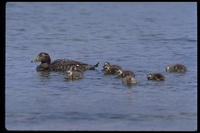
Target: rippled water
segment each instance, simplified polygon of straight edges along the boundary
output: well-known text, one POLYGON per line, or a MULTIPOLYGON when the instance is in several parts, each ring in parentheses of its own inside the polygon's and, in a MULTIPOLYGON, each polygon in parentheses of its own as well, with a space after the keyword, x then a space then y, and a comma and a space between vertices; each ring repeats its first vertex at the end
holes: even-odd
POLYGON ((123 3, 88 3, 90 2, 78 3, 69 2, 61 3, 41 3, 10 2, 6 4, 6 90, 5 98, 6 116, 5 128, 9 130, 131 130, 135 131, 140 130, 197 130, 197 14, 196 3, 171 3, 167 2, 163 3, 129 2, 123 3), (65 81, 63 73, 55 72, 37 72, 35 69, 39 63, 30 63, 40 52, 46 52, 50 54, 52 60, 65 58, 77 60, 91 64, 95 64, 99 61, 99 67, 93 71, 86 71, 84 79, 76 81, 70 82, 65 81), (137 85, 130 87, 124 85, 120 79, 117 79, 113 76, 105 76, 101 70, 105 61, 109 61, 112 64, 118 64, 124 69, 132 70, 136 75, 137 85), (176 63, 183 63, 189 70, 186 74, 169 73, 165 72, 165 66, 176 63), (166 77, 166 81, 162 82, 147 81, 146 75, 153 72, 160 72, 166 77))

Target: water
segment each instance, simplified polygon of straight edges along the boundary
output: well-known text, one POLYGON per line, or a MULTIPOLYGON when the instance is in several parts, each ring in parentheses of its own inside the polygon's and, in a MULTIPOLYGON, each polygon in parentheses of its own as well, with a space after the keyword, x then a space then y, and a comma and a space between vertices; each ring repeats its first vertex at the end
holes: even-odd
POLYGON ((165 2, 157 3, 136 2, 116 3, 90 3, 86 2, 82 3, 52 3, 38 3, 10 2, 6 4, 6 74, 5 107, 6 109, 5 128, 9 130, 122 130, 143 131, 152 130, 156 131, 160 130, 169 131, 193 131, 197 129, 197 7, 196 3, 174 3, 165 2), (52 60, 65 58, 77 60, 91 64, 95 64, 99 61, 99 67, 93 71, 88 71, 84 72, 85 78, 81 80, 70 82, 65 81, 63 73, 55 72, 46 73, 42 72, 37 72, 35 69, 39 63, 30 63, 40 52, 46 52, 50 54, 52 60), (132 70, 136 75, 137 85, 130 87, 124 85, 120 79, 117 79, 113 76, 105 76, 101 71, 104 61, 108 61, 112 64, 118 64, 124 69, 132 70), (179 63, 186 65, 189 71, 184 74, 169 73, 165 72, 165 67, 170 64, 174 64, 179 63), (160 72, 166 77, 166 81, 162 82, 155 82, 146 80, 146 75, 153 72, 160 72))

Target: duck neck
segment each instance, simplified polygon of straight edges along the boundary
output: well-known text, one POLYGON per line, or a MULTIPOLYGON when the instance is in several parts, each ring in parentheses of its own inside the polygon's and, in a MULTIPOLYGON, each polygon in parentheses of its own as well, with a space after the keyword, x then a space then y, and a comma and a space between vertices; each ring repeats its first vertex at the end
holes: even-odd
POLYGON ((42 71, 50 69, 49 68, 49 64, 47 63, 42 63, 38 66, 37 66, 36 70, 38 71, 42 71))
POLYGON ((51 61, 50 57, 46 57, 44 61, 41 61, 41 64, 45 63, 49 65, 50 63, 51 65, 51 61))
POLYGON ((41 63, 36 69, 40 71, 44 70, 48 70, 49 68, 49 64, 50 66, 51 61, 50 57, 45 57, 47 58, 43 61, 42 59, 41 63))

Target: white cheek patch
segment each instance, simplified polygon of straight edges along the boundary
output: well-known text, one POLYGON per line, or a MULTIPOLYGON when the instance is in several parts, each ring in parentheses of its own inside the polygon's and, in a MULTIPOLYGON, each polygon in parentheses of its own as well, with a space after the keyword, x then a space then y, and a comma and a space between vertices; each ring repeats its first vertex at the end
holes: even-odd
POLYGON ((123 73, 122 70, 118 70, 121 75, 123 73))
POLYGON ((121 71, 119 70, 117 70, 117 74, 121 74, 121 71))
POLYGON ((105 66, 105 69, 108 70, 110 68, 107 66, 105 66))
POLYGON ((151 78, 153 76, 150 74, 146 77, 151 78))
POLYGON ((70 70, 68 71, 65 72, 69 75, 72 75, 72 73, 70 70))
POLYGON ((104 64, 104 68, 106 66, 110 66, 109 65, 106 61, 104 64))
POLYGON ((169 66, 165 68, 168 70, 171 68, 169 66))
POLYGON ((136 81, 132 76, 131 79, 131 83, 136 83, 136 81))

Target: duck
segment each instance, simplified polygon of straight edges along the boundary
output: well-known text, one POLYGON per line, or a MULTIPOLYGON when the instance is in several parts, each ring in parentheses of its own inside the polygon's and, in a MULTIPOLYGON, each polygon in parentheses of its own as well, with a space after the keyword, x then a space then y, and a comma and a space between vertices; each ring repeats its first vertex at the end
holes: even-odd
POLYGON ((187 69, 184 65, 180 64, 175 64, 173 65, 168 65, 166 68, 167 73, 168 72, 173 72, 184 73, 188 70, 187 69))
POLYGON ((159 73, 150 73, 152 74, 148 74, 147 77, 148 80, 160 81, 164 81, 165 79, 164 75, 163 75, 159 73))
POLYGON ((135 78, 135 77, 132 76, 132 75, 128 75, 124 77, 122 81, 122 83, 129 85, 133 85, 137 84, 137 82, 135 78))
POLYGON ((68 80, 75 80, 82 79, 84 76, 83 72, 79 70, 71 70, 74 68, 71 67, 70 69, 66 71, 66 76, 64 77, 68 80))
POLYGON ((127 76, 127 75, 131 75, 131 76, 135 77, 135 75, 132 71, 128 70, 124 70, 120 69, 117 71, 117 76, 115 77, 119 78, 123 78, 127 76))
POLYGON ((36 70, 39 71, 46 71, 44 70, 53 71, 65 71, 69 69, 71 67, 75 65, 79 65, 79 67, 83 70, 95 70, 96 67, 98 67, 99 62, 95 65, 89 65, 89 64, 77 61, 68 59, 58 59, 52 62, 51 63, 51 59, 48 53, 44 52, 40 52, 42 53, 39 53, 37 57, 33 60, 31 61, 32 63, 35 62, 41 62, 41 64, 36 67, 36 70))
POLYGON ((107 70, 107 68, 111 68, 111 71, 113 72, 110 72, 114 74, 116 70, 121 69, 122 68, 118 65, 111 65, 109 62, 105 62, 103 66, 102 72, 103 71, 107 70))
POLYGON ((76 65, 72 65, 71 68, 73 70, 83 72, 86 70, 84 69, 79 65, 77 63, 76 65))
POLYGON ((103 68, 104 74, 108 75, 106 74, 116 74, 117 72, 120 68, 113 66, 106 66, 103 68))

